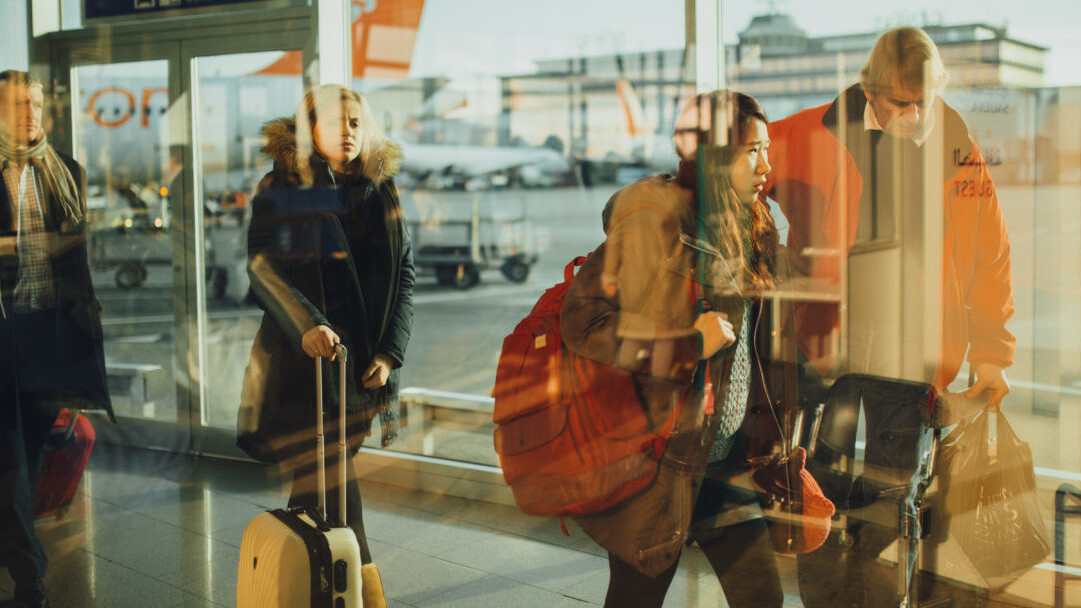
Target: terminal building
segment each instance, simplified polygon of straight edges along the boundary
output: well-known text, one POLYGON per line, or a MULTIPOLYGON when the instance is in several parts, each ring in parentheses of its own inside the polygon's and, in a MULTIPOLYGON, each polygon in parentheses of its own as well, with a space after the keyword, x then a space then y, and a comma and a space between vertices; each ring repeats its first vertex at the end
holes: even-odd
MULTIPOLYGON (((778 115, 786 115, 797 109, 826 102, 834 97, 839 87, 859 80, 859 73, 877 37, 877 32, 815 37, 810 36, 788 15, 777 13, 755 17, 739 35, 738 43, 726 45, 726 56, 730 85, 758 98, 771 100, 778 115)), ((950 75, 949 87, 958 89, 981 88, 1037 88, 1043 86, 1044 61, 1048 48, 1010 37, 1006 28, 977 23, 952 25, 938 24, 922 26, 938 47, 950 75)))
MULTIPOLYGON (((547 107, 552 120, 562 120, 567 125, 560 133, 580 156, 593 159, 602 158, 606 152, 596 142, 624 141, 624 147, 616 157, 662 166, 662 160, 673 160, 662 142, 643 137, 648 133, 663 140, 671 132, 680 102, 693 81, 694 56, 679 48, 652 51, 537 61, 537 72, 504 78, 505 106, 517 108, 547 107), (629 84, 636 95, 630 98, 618 82, 629 84)), ((831 101, 842 90, 856 81, 880 32, 872 31, 841 35, 809 36, 790 14, 772 13, 754 17, 738 35, 738 40, 725 43, 724 65, 725 86, 758 98, 770 117, 785 117, 799 110, 831 101)), ((1042 88, 1047 47, 1011 37, 1007 28, 978 23, 957 24, 926 24, 922 26, 938 47, 950 76, 948 89, 961 95, 982 90, 987 110, 1003 105, 1004 90, 1029 90, 1042 88)), ((533 116, 518 120, 511 112, 510 128, 528 129, 533 116)))

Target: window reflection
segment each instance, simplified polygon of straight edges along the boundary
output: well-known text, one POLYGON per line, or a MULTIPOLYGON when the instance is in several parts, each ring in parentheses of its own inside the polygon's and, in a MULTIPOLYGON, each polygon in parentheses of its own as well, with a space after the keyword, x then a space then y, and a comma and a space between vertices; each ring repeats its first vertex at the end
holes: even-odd
MULTIPOLYGON (((793 395, 778 422, 801 428, 811 470, 841 512, 821 553, 778 561, 786 600, 831 606, 833 564, 856 560, 847 543, 886 570, 915 552, 893 524, 918 501, 871 500, 903 486, 927 498, 931 531, 954 527, 934 503, 951 491, 945 472, 967 468, 947 439, 957 422, 1011 428, 1030 449, 1037 517, 1050 523, 1056 486, 1076 479, 1081 458, 1075 438, 1081 383, 1081 279, 1073 269, 1081 247, 1081 88, 1075 58, 1074 9, 1035 3, 1008 9, 963 1, 947 7, 854 12, 846 3, 768 8, 720 1, 724 87, 756 97, 772 122, 771 178, 768 204, 791 272, 761 299, 769 336, 762 349, 799 370, 773 379, 793 395), (889 116, 868 115, 868 97, 856 83, 881 32, 909 23, 919 24, 938 48, 950 79, 925 102, 936 121, 891 140, 889 116), (981 405, 962 398, 969 384, 994 376, 1009 381, 998 419, 972 417, 981 405), (894 399, 902 393, 932 402, 927 384, 943 395, 948 415, 929 422, 894 399), (935 443, 941 472, 922 477, 920 457, 935 443), (872 532, 852 510, 881 509, 872 532), (902 435, 904 450, 882 448, 902 435)), ((495 467, 492 389, 503 339, 562 274, 568 261, 605 241, 601 212, 617 191, 659 173, 679 172, 671 140, 680 111, 707 77, 697 72, 682 11, 696 3, 556 2, 540 7, 509 6, 497 0, 344 1, 352 43, 350 86, 371 101, 374 121, 404 152, 395 182, 417 269, 413 334, 401 373, 403 417, 390 451, 495 467)), ((244 376, 263 312, 251 298, 248 251, 255 183, 274 168, 261 131, 269 121, 294 114, 296 101, 314 84, 308 1, 225 2, 227 9, 107 22, 85 19, 80 0, 62 0, 44 28, 55 30, 20 51, 3 55, 46 71, 49 142, 71 152, 87 168, 88 250, 95 293, 102 306, 107 379, 125 440, 160 446, 129 430, 154 421, 184 437, 167 445, 185 451, 194 433, 218 438, 194 449, 232 454, 244 376)), ((1014 584, 1051 574, 1050 559, 1000 578, 981 572, 955 535, 924 541, 938 589, 967 584, 974 595, 1025 596, 1014 584)), ((687 564, 687 604, 712 602, 720 587, 687 564)), ((882 104, 916 103, 928 91, 886 86, 882 104)), ((16 3, 7 22, 21 29, 27 3, 16 3)), ((1078 523, 1066 523, 1068 546, 1076 546, 1078 523)), ((748 420, 769 410, 750 406, 748 420)), ((994 550, 996 531, 982 527, 994 550)))

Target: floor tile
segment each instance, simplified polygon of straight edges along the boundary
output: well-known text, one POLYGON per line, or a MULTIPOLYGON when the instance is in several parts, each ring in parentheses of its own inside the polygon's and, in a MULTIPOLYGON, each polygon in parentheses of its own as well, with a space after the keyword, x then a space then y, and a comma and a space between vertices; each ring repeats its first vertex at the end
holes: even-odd
POLYGON ((586 578, 607 578, 608 569, 607 560, 596 556, 574 552, 539 541, 506 536, 495 536, 440 555, 446 560, 551 591, 559 592, 580 582, 586 578))
POLYGON ((44 582, 53 608, 116 608, 158 606, 169 608, 178 605, 185 593, 177 588, 155 580, 117 563, 84 552, 80 555, 72 554, 60 559, 52 559, 49 571, 44 582))
POLYGON ((516 608, 588 608, 590 604, 561 594, 531 586, 525 586, 514 580, 498 576, 489 575, 479 579, 465 583, 417 604, 418 608, 470 608, 478 606, 512 606, 516 608))
POLYGON ((86 547, 87 551, 151 577, 158 577, 168 573, 202 567, 207 560, 237 553, 237 548, 201 535, 160 522, 130 530, 126 529, 114 531, 110 534, 95 534, 86 547))
POLYGON ((369 537, 428 555, 435 556, 458 547, 496 536, 496 531, 476 525, 454 521, 446 522, 424 512, 406 508, 399 508, 392 512, 380 512, 368 509, 365 515, 365 531, 369 537))
POLYGON ((230 552, 209 562, 204 562, 162 575, 157 579, 164 583, 180 589, 194 596, 225 606, 235 606, 239 554, 230 552))
POLYGON ((449 562, 400 547, 386 546, 372 546, 373 559, 379 566, 387 596, 408 605, 416 606, 422 601, 484 577, 484 572, 449 562))

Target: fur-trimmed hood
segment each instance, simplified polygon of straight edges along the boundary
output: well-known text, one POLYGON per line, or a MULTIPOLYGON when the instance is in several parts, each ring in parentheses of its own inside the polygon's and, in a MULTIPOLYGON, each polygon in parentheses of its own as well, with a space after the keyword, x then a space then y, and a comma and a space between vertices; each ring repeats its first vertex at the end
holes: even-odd
MULTIPOLYGON (((264 144, 261 151, 275 162, 275 170, 284 171, 301 176, 310 169, 301 166, 297 148, 295 119, 286 117, 273 120, 266 123, 263 128, 264 144)), ((387 179, 395 175, 401 170, 402 154, 400 147, 389 139, 385 138, 379 147, 361 159, 362 165, 361 173, 378 187, 387 179)), ((322 159, 317 150, 312 150, 316 157, 322 159)))

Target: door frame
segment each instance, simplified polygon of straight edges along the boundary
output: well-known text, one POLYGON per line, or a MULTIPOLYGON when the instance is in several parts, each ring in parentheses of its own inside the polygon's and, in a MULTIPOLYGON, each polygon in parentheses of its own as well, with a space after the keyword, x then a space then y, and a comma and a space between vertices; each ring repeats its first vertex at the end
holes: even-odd
POLYGON ((196 84, 192 81, 194 60, 199 57, 280 50, 302 50, 304 87, 311 86, 309 67, 315 54, 315 13, 311 6, 278 8, 239 13, 207 14, 135 23, 93 25, 82 29, 51 33, 32 40, 30 54, 32 72, 47 83, 47 111, 53 122, 49 140, 61 151, 74 153, 78 92, 74 72, 75 67, 153 60, 167 60, 170 118, 168 149, 184 160, 180 180, 175 181, 183 205, 171 205, 174 338, 173 369, 167 371, 174 385, 177 407, 176 420, 125 418, 115 426, 102 416, 92 415, 101 440, 125 446, 235 457, 245 457, 235 446, 235 431, 205 426, 202 422, 206 402, 204 382, 206 372, 206 329, 205 278, 202 264, 203 236, 203 206, 195 201, 198 168, 195 163, 199 138, 193 100, 196 84))
MULTIPOLYGON (((304 47, 304 37, 295 34, 277 38, 254 34, 180 42, 180 72, 182 80, 188 88, 190 141, 195 142, 200 131, 199 118, 194 111, 201 106, 195 61, 200 58, 259 52, 286 50, 301 50, 305 57, 301 65, 308 65, 309 50, 304 47)), ((208 360, 206 333, 207 324, 205 280, 196 286, 195 301, 198 318, 196 339, 190 341, 198 350, 200 376, 198 380, 199 395, 192 395, 191 420, 190 426, 194 452, 208 455, 241 458, 248 458, 236 445, 236 430, 210 426, 204 423, 206 409, 209 405, 204 375, 212 371, 203 363, 208 360)), ((192 210, 193 220, 191 228, 198 242, 205 242, 204 204, 195 204, 195 199, 201 196, 201 167, 198 146, 190 145, 185 156, 184 186, 186 195, 185 206, 192 210)), ((202 275, 206 266, 200 248, 190 263, 196 274, 202 275)), ((311 86, 307 76, 309 70, 302 70, 303 87, 311 86)))

